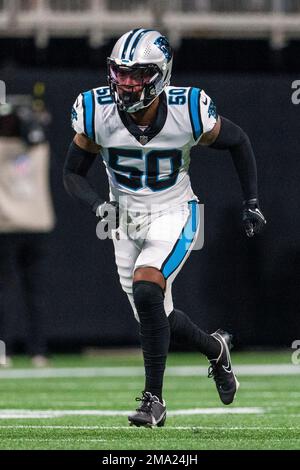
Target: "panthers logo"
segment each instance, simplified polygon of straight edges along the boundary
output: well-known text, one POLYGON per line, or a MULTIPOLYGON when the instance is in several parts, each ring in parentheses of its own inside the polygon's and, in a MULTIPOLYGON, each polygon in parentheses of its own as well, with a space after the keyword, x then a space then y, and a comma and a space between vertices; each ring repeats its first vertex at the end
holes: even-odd
POLYGON ((165 56, 168 62, 171 60, 172 56, 172 50, 168 41, 166 37, 162 36, 158 37, 154 43, 163 53, 165 56))
POLYGON ((73 106, 71 113, 71 120, 72 122, 76 120, 76 121, 78 120, 78 116, 77 112, 73 106))
POLYGON ((208 113, 209 119, 212 115, 215 118, 217 118, 217 113, 215 104, 211 101, 208 109, 208 113))

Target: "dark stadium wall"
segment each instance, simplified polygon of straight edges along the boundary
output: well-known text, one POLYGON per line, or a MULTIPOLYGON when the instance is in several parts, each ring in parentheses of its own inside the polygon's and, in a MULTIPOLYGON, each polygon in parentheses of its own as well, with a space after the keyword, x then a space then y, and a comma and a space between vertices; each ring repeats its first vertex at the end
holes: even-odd
MULTIPOLYGON (((173 288, 175 305, 188 313, 195 322, 208 332, 220 327, 230 330, 235 336, 235 344, 239 347, 255 346, 289 346, 293 340, 300 337, 299 306, 300 254, 300 227, 299 204, 300 197, 299 120, 300 106, 293 105, 291 99, 291 84, 296 76, 198 74, 192 75, 174 76, 173 85, 190 85, 202 87, 214 99, 219 113, 233 120, 246 130, 252 141, 257 159, 261 205, 268 222, 265 232, 255 239, 247 239, 241 228, 241 212, 242 196, 238 180, 229 154, 204 148, 193 149, 190 172, 193 189, 205 205, 205 244, 203 250, 194 252, 178 276, 173 288)), ((62 182, 62 169, 67 148, 73 134, 70 125, 70 109, 78 93, 105 83, 105 72, 35 70, 31 72, 14 68, 1 73, 1 78, 6 80, 8 93, 31 93, 34 81, 43 81, 46 85, 46 100, 53 119, 48 133, 52 148, 52 186, 57 218, 57 225, 49 240, 47 291, 48 316, 47 321, 48 338, 54 347, 74 344, 104 346, 131 345, 138 343, 137 326, 126 297, 119 285, 111 241, 98 241, 95 234, 96 222, 88 210, 77 205, 65 192, 62 182)), ((103 197, 107 197, 107 180, 103 165, 99 162, 92 170, 91 177, 103 197)), ((24 331, 21 320, 17 335, 21 339, 24 331)), ((23 317, 22 310, 16 305, 14 314, 23 317)))

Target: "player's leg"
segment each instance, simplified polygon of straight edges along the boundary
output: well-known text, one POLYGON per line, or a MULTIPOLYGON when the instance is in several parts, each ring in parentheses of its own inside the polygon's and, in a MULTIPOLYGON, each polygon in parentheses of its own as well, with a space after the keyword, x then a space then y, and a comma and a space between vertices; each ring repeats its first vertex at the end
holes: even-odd
POLYGON ((171 342, 174 343, 184 345, 188 344, 191 348, 200 352, 206 356, 210 360, 219 356, 221 350, 220 343, 211 335, 205 332, 194 323, 182 310, 174 309, 168 317, 170 325, 171 335, 171 342))
MULTIPOLYGON (((181 236, 186 225, 190 226, 191 211, 189 205, 185 203, 183 207, 170 210, 161 214, 149 222, 149 229, 141 253, 137 259, 133 285, 133 296, 140 323, 140 336, 144 359, 145 371, 145 391, 142 400, 142 405, 133 415, 129 416, 129 421, 136 425, 164 425, 166 410, 162 396, 163 380, 170 338, 170 325, 167 316, 174 308, 170 304, 170 290, 166 288, 166 279, 161 269, 166 257, 170 258, 173 252, 174 247, 181 236)), ((189 245, 190 247, 197 230, 197 224, 195 219, 192 224, 195 225, 189 245)))
POLYGON ((140 326, 140 336, 144 358, 145 372, 145 390, 156 396, 162 401, 162 394, 163 378, 170 339, 170 328, 164 307, 164 297, 165 281, 160 271, 155 268, 149 267, 136 269, 133 280, 133 293, 135 305, 139 316, 140 326))
POLYGON ((221 350, 220 343, 211 335, 206 333, 193 323, 187 315, 179 310, 173 310, 167 317, 164 306, 164 294, 166 282, 162 274, 158 269, 149 267, 140 268, 135 271, 133 283, 133 296, 140 321, 141 339, 144 356, 146 377, 145 389, 162 399, 163 375, 170 339, 170 332, 172 341, 187 344, 207 356, 209 360, 217 358, 221 350), (155 366, 152 365, 152 357, 155 357, 155 366))
POLYGON ((169 320, 171 329, 171 341, 183 344, 187 344, 206 355, 210 363, 209 372, 208 376, 214 378, 219 395, 222 402, 227 405, 232 402, 239 387, 239 384, 232 369, 230 354, 231 344, 231 335, 222 330, 218 330, 214 333, 208 334, 202 331, 198 326, 194 324, 184 312, 174 309, 169 316, 169 320))
POLYGON ((163 380, 169 346, 170 336, 170 328, 164 307, 164 295, 165 281, 161 273, 158 269, 151 267, 142 267, 135 270, 133 281, 133 296, 136 309, 138 314, 140 326, 140 339, 144 358, 145 376, 145 383, 143 395, 141 399, 141 406, 137 409, 135 413, 129 416, 130 423, 139 426, 153 426, 151 425, 163 426, 165 421, 166 413, 166 407, 162 397, 163 380))
MULTIPOLYGON (((184 344, 188 344, 205 355, 210 363, 208 376, 214 378, 219 396, 222 402, 227 405, 232 402, 239 387, 239 384, 232 369, 230 353, 231 345, 231 335, 221 329, 212 334, 207 334, 191 321, 187 315, 180 311, 174 310, 173 305, 171 291, 173 282, 183 264, 182 264, 167 278, 168 270, 161 271, 166 274, 166 288, 165 303, 171 329, 171 340, 175 339, 184 344)), ((193 247, 191 248, 184 258, 184 263, 191 252, 193 247)))
MULTIPOLYGON (((163 318, 163 326, 162 330, 167 330, 164 349, 168 350, 169 344, 169 324, 163 309, 164 285, 164 278, 158 270, 144 269, 137 270, 134 277, 134 269, 136 261, 141 251, 141 246, 138 240, 133 240, 126 235, 125 231, 120 228, 113 233, 113 238, 116 262, 121 284, 123 289, 127 295, 135 316, 141 327, 142 348, 147 351, 150 347, 150 357, 153 353, 153 350, 159 349, 160 339, 156 337, 152 338, 151 323, 149 331, 148 305, 145 305, 148 299, 155 299, 158 306, 158 315, 154 314, 158 319, 158 324, 163 318), (151 344, 153 338, 155 345, 151 344)), ((149 415, 146 423, 134 423, 138 425, 156 424, 161 427, 164 423, 165 407, 159 401, 161 394, 161 386, 157 386, 157 381, 155 381, 155 387, 151 387, 158 371, 149 371, 148 360, 146 351, 146 378, 145 391, 144 395, 145 399, 141 404, 140 409, 150 404, 157 422, 149 421, 149 415)), ((164 376, 161 373, 162 365, 158 363, 159 375, 164 376)), ((158 376, 158 383, 163 379, 158 376)), ((162 366, 164 371, 165 359, 162 366)))
POLYGON ((187 204, 178 209, 178 213, 170 214, 155 220, 152 224, 148 235, 154 240, 147 240, 145 247, 137 260, 137 264, 145 262, 151 257, 152 265, 160 268, 166 282, 164 305, 166 314, 169 319, 171 330, 171 338, 175 337, 184 343, 191 345, 196 349, 206 355, 211 364, 209 376, 213 376, 216 382, 218 392, 223 403, 228 404, 232 402, 238 387, 238 383, 231 367, 230 356, 230 336, 224 332, 219 331, 211 335, 204 332, 196 325, 182 312, 174 311, 172 299, 172 284, 194 247, 200 228, 200 213, 198 204, 194 201, 188 204, 188 215, 185 221, 184 229, 176 241, 173 237, 176 232, 177 221, 180 217, 180 210, 185 215, 187 208, 187 204), (158 240, 157 232, 164 232, 164 226, 169 228, 169 241, 173 248, 168 250, 166 240, 158 240), (163 253, 163 262, 161 258, 163 253))

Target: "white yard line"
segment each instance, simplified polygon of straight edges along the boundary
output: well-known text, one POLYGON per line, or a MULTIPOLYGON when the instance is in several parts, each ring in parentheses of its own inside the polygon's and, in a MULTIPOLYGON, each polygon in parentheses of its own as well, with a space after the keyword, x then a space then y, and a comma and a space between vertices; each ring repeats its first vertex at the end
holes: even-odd
MULTIPOLYGON (((111 367, 80 367, 60 368, 30 369, 0 369, 0 379, 58 378, 79 377, 124 377, 141 376, 145 373, 143 367, 111 367)), ((246 365, 239 365, 235 367, 236 374, 240 376, 270 376, 293 375, 300 375, 300 365, 286 364, 259 365, 251 364, 246 365)), ((203 366, 179 366, 175 367, 168 367, 165 374, 170 377, 175 376, 203 376, 207 375, 207 367, 203 366)))
MULTIPOLYGON (((0 411, 0 419, 42 419, 57 418, 69 416, 126 416, 133 411, 115 410, 39 410, 17 409, 4 409, 0 411)), ((265 409, 257 407, 238 407, 236 408, 200 408, 172 410, 168 411, 168 416, 170 417, 174 416, 201 415, 213 415, 236 414, 263 414, 265 409)))
MULTIPOLYGON (((89 430, 93 431, 122 430, 129 431, 136 430, 136 427, 126 426, 95 426, 53 425, 0 425, 0 429, 11 429, 16 430, 18 429, 23 430, 32 429, 45 430, 49 429, 54 430, 89 430)), ((262 427, 254 426, 168 426, 168 425, 164 428, 164 432, 170 430, 176 430, 191 431, 195 430, 214 431, 226 431, 230 430, 232 431, 247 430, 260 431, 271 430, 276 431, 285 430, 289 430, 293 431, 298 429, 297 427, 275 426, 260 426, 262 427)))

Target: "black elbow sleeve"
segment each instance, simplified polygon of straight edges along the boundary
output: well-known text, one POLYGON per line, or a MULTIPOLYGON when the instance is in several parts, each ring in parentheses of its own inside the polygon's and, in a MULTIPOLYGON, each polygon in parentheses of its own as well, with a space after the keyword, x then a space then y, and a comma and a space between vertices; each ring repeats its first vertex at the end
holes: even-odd
POLYGON ((232 148, 239 146, 248 141, 250 143, 249 139, 246 133, 237 125, 228 119, 221 117, 221 124, 220 131, 218 136, 214 142, 210 147, 212 148, 226 150, 226 149, 230 150, 232 148))
POLYGON ((246 200, 258 198, 257 179, 257 170, 255 157, 250 140, 246 133, 238 126, 229 120, 221 116, 221 128, 218 136, 214 143, 210 147, 212 148, 230 151, 234 165, 238 174, 242 189, 244 198, 246 200))
POLYGON ((86 178, 87 174, 97 155, 86 151, 87 150, 82 149, 73 142, 72 142, 69 147, 63 170, 63 180, 64 186, 69 195, 70 195, 77 200, 82 203, 89 206, 93 212, 96 212, 97 207, 104 202, 90 184, 86 178))
POLYGON ((70 173, 75 173, 82 176, 86 176, 95 159, 97 155, 93 153, 87 151, 81 148, 73 141, 70 145, 67 154, 66 160, 64 166, 63 172, 64 176, 70 173))

